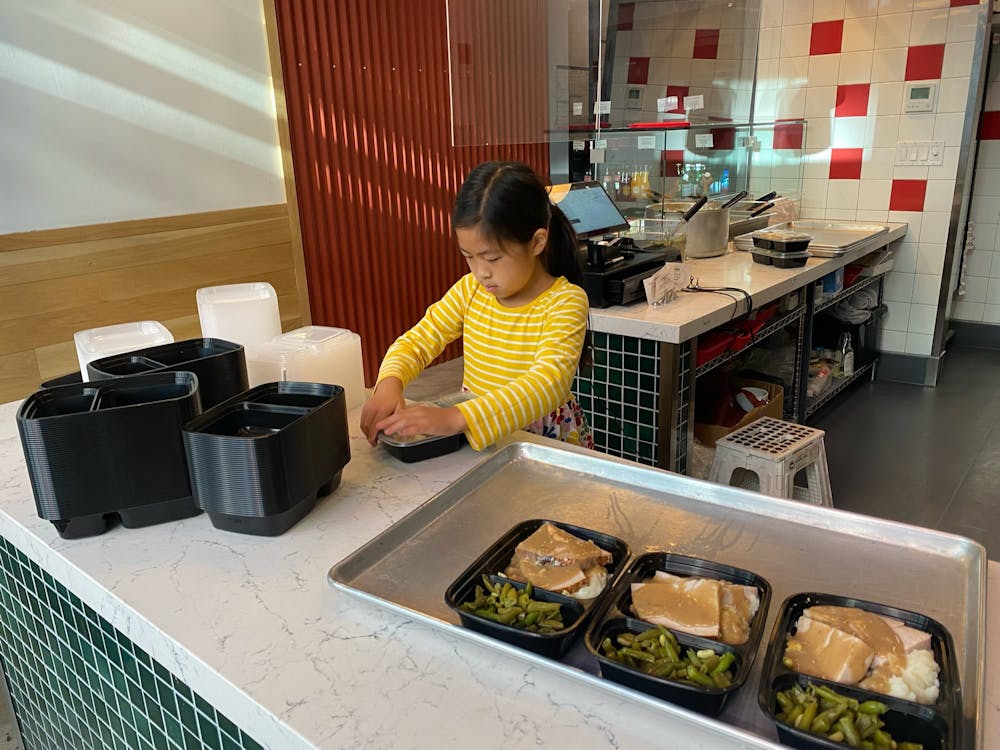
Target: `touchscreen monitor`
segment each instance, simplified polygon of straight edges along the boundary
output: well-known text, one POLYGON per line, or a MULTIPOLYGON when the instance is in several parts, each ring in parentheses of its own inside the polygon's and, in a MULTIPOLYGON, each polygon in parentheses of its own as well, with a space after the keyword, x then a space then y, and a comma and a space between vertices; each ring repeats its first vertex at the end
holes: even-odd
POLYGON ((550 200, 560 208, 569 220, 577 235, 581 239, 628 229, 629 224, 616 205, 600 184, 596 180, 566 184, 553 185, 550 189, 550 200))

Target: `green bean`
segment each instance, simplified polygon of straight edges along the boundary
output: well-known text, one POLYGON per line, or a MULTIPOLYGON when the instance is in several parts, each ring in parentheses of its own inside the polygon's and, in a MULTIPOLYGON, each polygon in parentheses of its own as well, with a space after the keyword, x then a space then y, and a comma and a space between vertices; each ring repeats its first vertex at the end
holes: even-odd
POLYGON ((603 639, 600 645, 600 654, 630 667, 659 678, 678 681, 711 689, 723 689, 731 686, 733 681, 732 667, 736 659, 732 652, 726 652, 721 655, 710 649, 685 649, 683 655, 675 634, 661 627, 654 627, 638 633, 622 632, 603 639))
POLYGON ((868 714, 883 715, 889 708, 882 702, 874 700, 869 700, 860 703, 857 710, 861 713, 868 714))
POLYGON ((836 726, 844 735, 845 740, 850 747, 855 748, 859 747, 861 741, 854 724, 848 716, 843 716, 838 721, 836 726))
POLYGON ((735 654, 732 652, 727 652, 720 657, 718 662, 715 667, 711 671, 712 674, 721 674, 728 671, 735 659, 735 654))
POLYGON ((529 583, 521 590, 514 586, 509 581, 493 583, 488 576, 483 575, 483 586, 476 585, 473 598, 460 605, 461 609, 492 621, 528 631, 549 634, 565 628, 559 603, 534 600, 530 597, 534 590, 529 583))

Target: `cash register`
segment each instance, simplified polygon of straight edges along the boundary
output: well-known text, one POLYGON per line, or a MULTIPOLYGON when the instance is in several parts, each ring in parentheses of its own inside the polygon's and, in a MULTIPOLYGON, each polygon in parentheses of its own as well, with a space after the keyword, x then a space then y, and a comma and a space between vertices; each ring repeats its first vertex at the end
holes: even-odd
POLYGON ((681 260, 680 250, 661 243, 636 240, 614 234, 629 228, 629 223, 601 185, 594 180, 552 186, 549 199, 565 213, 580 240, 580 251, 584 261, 584 284, 591 306, 599 308, 628 304, 645 298, 643 281, 668 262, 681 260))

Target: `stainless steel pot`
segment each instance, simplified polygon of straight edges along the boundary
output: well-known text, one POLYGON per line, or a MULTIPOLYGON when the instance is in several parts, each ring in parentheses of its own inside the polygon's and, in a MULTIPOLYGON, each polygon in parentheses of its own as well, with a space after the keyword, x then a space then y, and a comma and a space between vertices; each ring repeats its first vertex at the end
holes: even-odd
POLYGON ((688 222, 686 244, 684 254, 686 258, 709 258, 723 255, 726 251, 729 235, 729 208, 710 202, 701 208, 688 222))

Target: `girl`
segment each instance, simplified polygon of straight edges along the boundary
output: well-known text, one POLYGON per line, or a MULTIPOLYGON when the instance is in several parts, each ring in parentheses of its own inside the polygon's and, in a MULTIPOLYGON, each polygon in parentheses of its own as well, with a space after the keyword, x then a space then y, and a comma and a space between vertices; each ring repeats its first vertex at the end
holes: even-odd
POLYGON ((594 440, 583 414, 569 389, 587 340, 588 298, 581 287, 582 273, 575 232, 562 212, 550 203, 547 190, 529 166, 515 162, 486 162, 472 170, 458 193, 452 219, 458 245, 470 269, 438 302, 430 306, 421 320, 392 344, 382 362, 373 395, 361 412, 361 426, 373 446, 380 431, 407 436, 421 434, 446 436, 464 432, 471 446, 479 451, 518 428, 591 448, 594 440), (462 336, 464 347, 463 388, 475 397, 454 407, 405 406, 404 389, 449 343, 462 336))

